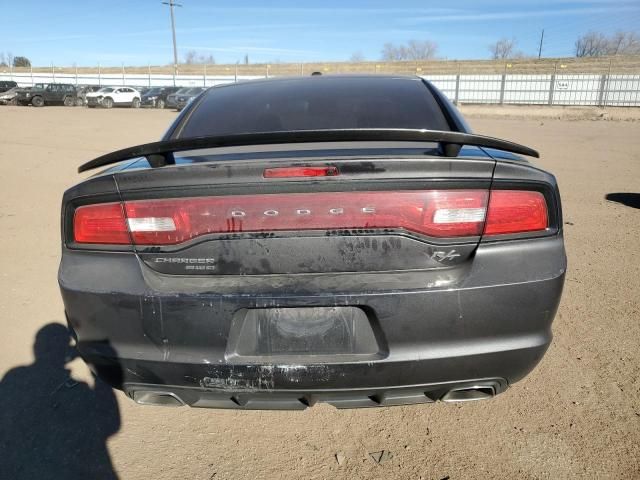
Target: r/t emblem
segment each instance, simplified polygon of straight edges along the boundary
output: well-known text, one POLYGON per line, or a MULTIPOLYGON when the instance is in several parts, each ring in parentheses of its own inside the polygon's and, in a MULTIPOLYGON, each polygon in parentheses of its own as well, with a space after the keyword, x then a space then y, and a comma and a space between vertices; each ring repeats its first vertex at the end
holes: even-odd
POLYGON ((439 261, 439 262, 448 260, 452 260, 456 258, 461 256, 460 254, 456 253, 456 250, 451 250, 447 252, 445 251, 435 251, 431 254, 429 258, 432 260, 439 261))

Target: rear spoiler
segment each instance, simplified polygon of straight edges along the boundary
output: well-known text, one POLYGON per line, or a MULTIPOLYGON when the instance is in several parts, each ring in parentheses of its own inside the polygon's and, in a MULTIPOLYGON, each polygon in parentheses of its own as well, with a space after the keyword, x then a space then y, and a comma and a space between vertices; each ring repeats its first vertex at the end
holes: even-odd
POLYGON ((437 142, 441 156, 456 157, 463 145, 491 148, 538 158, 540 153, 530 148, 511 142, 491 137, 460 132, 417 129, 337 129, 333 130, 308 130, 238 134, 218 136, 209 136, 175 139, 144 144, 116 151, 96 158, 78 167, 78 173, 93 169, 144 156, 153 168, 176 164, 173 153, 208 148, 276 144, 312 143, 317 142, 403 141, 418 142, 437 142))

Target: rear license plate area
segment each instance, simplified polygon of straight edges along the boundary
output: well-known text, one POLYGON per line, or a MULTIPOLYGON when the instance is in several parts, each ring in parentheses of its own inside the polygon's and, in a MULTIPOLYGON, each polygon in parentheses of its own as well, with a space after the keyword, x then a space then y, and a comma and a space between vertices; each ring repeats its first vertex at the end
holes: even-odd
POLYGON ((360 307, 346 307, 318 307, 249 309, 238 311, 234 316, 226 353, 227 359, 250 362, 275 361, 291 361, 302 362, 306 359, 311 362, 345 360, 349 357, 360 359, 364 357, 378 358, 384 354, 383 344, 377 322, 360 307))

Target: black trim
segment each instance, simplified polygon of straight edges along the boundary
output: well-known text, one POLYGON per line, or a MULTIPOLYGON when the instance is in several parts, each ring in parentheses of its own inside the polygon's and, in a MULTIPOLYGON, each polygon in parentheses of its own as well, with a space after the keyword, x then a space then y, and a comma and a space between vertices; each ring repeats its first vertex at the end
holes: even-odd
POLYGON ((456 157, 463 145, 492 148, 539 158, 538 152, 528 147, 497 138, 460 132, 410 129, 337 129, 335 130, 314 130, 250 133, 221 136, 209 136, 168 140, 140 145, 120 150, 104 155, 82 165, 78 169, 79 173, 92 169, 139 157, 146 157, 153 168, 175 164, 174 152, 219 147, 319 142, 404 141, 438 142, 441 155, 448 157, 456 157))

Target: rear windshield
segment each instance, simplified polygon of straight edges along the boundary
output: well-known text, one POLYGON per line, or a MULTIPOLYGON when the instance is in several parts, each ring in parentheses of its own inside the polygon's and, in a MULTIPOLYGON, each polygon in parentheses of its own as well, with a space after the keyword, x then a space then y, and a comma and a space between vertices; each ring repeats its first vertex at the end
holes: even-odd
POLYGON ((314 78, 252 82, 210 89, 203 99, 178 133, 179 137, 299 130, 358 128, 397 128, 451 130, 449 125, 437 102, 426 86, 419 79, 378 77, 312 77, 314 78))

